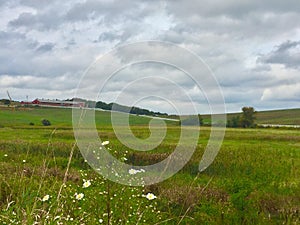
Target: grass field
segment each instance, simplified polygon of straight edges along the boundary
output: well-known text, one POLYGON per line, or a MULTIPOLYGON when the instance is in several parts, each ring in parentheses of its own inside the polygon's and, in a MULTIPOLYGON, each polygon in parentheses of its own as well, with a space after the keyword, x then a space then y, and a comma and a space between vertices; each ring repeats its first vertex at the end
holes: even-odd
MULTIPOLYGON (((75 144, 72 126, 70 109, 37 108, 29 110, 19 111, 0 110, 0 224, 262 224, 300 224, 300 129, 227 129, 221 150, 213 164, 202 173, 198 173, 198 165, 210 134, 210 127, 202 127, 197 149, 189 163, 173 177, 159 184, 142 187, 123 186, 106 180, 92 170, 81 155, 75 144), (42 126, 41 119, 48 119, 52 126, 42 126), (151 200, 144 196, 152 192, 157 198, 151 200), (70 159, 70 152, 74 153, 70 159)), ((111 126, 109 112, 96 112, 96 122, 101 139, 110 141, 108 145, 114 155, 121 160, 126 156, 128 164, 139 165, 150 164, 162 160, 175 149, 180 133, 180 128, 176 122, 168 122, 168 132, 164 142, 150 152, 132 152, 117 139, 111 126)), ((149 136, 148 124, 151 119, 133 115, 130 119, 132 132, 141 139, 149 136)), ((266 121, 283 124, 299 120, 299 114, 288 112, 289 121, 281 121, 278 114, 260 116, 266 121)))
MULTIPOLYGON (((300 125, 300 109, 283 109, 285 110, 280 110, 260 111, 256 112, 255 117, 256 117, 256 121, 254 121, 258 124, 268 124, 295 125, 300 125)), ((240 116, 241 118, 242 114, 243 113, 228 113, 227 115, 227 119, 231 119, 233 117, 240 116)), ((203 115, 204 122, 209 123, 210 121, 210 115, 203 115)))

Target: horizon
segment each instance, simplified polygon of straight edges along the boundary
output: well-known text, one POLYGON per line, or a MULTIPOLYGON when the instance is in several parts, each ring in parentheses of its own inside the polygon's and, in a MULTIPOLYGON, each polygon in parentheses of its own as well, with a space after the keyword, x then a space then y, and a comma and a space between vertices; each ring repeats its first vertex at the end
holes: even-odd
MULTIPOLYGON (((36 97, 38 98, 33 98, 32 100, 28 100, 28 102, 31 102, 37 99, 48 100, 69 101, 67 100, 71 99, 76 98, 80 99, 84 101, 101 102, 103 102, 107 104, 114 104, 114 103, 125 106, 130 107, 136 107, 154 112, 162 113, 166 113, 169 115, 183 116, 188 115, 195 115, 193 114, 177 114, 160 111, 155 110, 150 108, 144 108, 138 105, 130 106, 121 104, 117 102, 107 102, 100 100, 95 100, 80 98, 82 97, 64 98, 60 99, 56 98, 51 99, 49 98, 42 98, 36 97)), ((264 110, 258 110, 255 108, 254 107, 255 112, 263 112, 274 111, 293 110, 300 109, 300 107, 297 107, 293 108, 276 108, 264 110)), ((228 114, 231 114, 242 113, 242 109, 241 107, 240 111, 227 111, 224 113, 228 114)), ((27 100, 19 100, 12 99, 13 101, 21 103, 23 101, 23 102, 27 102, 27 100)), ((211 113, 201 113, 201 112, 198 114, 203 115, 211 115, 211 113)), ((0 98, 0 100, 10 100, 7 98, 0 98)), ((109 110, 104 110, 107 111, 111 111, 109 110)))

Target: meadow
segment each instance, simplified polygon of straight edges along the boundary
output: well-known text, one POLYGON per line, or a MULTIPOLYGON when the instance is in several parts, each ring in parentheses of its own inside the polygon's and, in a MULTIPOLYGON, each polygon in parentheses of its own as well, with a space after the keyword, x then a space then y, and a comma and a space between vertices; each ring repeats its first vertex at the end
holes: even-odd
MULTIPOLYGON (((294 109, 284 109, 280 110, 260 111, 256 112, 255 116, 256 118, 256 123, 259 124, 271 124, 292 125, 300 125, 300 111, 299 107, 294 109)), ((233 117, 240 116, 241 118, 242 114, 243 113, 228 113, 226 118, 230 119, 233 117)), ((205 119, 209 119, 210 115, 203 115, 204 120, 205 119)))
MULTIPOLYGON (((203 172, 199 174, 198 165, 210 134, 210 127, 201 127, 197 148, 192 158, 180 172, 162 183, 141 187, 124 186, 105 179, 94 171, 87 163, 76 146, 72 125, 72 111, 68 109, 40 108, 32 108, 25 110, 16 109, 15 111, 0 109, 0 224, 7 224, 262 224, 300 224, 300 129, 275 129, 269 128, 261 129, 226 129, 226 134, 220 152, 211 166, 203 172), (47 118, 52 126, 43 126, 40 121, 47 118)), ((96 123, 101 140, 110 141, 106 145, 115 156, 129 164, 136 165, 145 165, 160 161, 169 155, 177 144, 180 133, 180 127, 178 122, 167 121, 167 137, 158 147, 149 152, 135 152, 123 145, 117 138, 111 125, 109 112, 96 112, 96 123)), ((148 124, 151 119, 141 116, 130 116, 131 129, 136 136, 142 139, 149 136, 148 124)), ((275 115, 276 120, 278 124, 278 115, 275 115)), ((129 173, 128 178, 134 175, 129 173)))

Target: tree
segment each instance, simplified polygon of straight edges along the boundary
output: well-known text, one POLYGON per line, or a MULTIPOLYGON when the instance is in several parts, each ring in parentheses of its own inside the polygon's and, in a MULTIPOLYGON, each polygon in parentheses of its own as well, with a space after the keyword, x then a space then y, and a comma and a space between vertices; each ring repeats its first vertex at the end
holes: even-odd
POLYGON ((4 105, 10 105, 10 100, 6 99, 2 99, 1 102, 3 102, 4 105))
POLYGON ((227 121, 227 127, 231 127, 234 128, 240 127, 240 116, 235 116, 233 117, 227 121))
POLYGON ((256 118, 254 116, 255 112, 256 113, 253 107, 243 107, 242 110, 243 111, 241 119, 241 126, 245 128, 253 127, 255 126, 255 122, 254 122, 256 118))

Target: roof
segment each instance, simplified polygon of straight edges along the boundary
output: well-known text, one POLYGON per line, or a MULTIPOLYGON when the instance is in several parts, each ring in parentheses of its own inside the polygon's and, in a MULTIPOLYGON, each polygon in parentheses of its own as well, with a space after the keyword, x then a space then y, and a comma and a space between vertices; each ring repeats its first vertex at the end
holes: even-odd
POLYGON ((64 104, 81 104, 85 102, 66 101, 58 100, 42 99, 35 99, 42 103, 49 103, 64 104))

